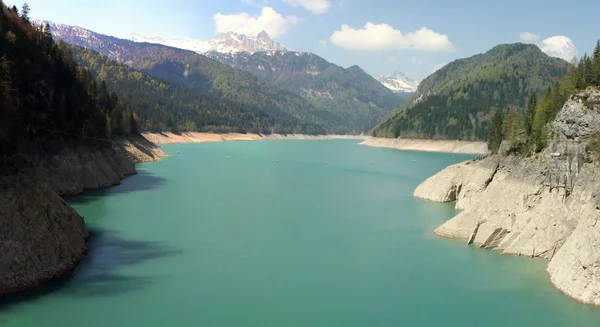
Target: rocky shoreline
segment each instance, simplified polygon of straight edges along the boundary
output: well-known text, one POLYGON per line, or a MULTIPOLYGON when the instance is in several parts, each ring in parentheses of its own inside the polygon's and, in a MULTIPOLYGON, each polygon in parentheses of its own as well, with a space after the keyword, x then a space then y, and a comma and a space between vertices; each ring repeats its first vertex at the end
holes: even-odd
POLYGON ((61 196, 79 194, 85 190, 109 187, 120 183, 121 179, 136 172, 134 166, 136 162, 155 161, 166 154, 157 146, 139 136, 122 140, 118 140, 111 144, 75 144, 67 145, 54 155, 50 156, 33 155, 29 156, 22 155, 0 158, 0 215, 2 219, 0 227, 0 297, 10 294, 36 288, 48 281, 56 279, 72 271, 86 255, 88 234, 82 217, 63 200, 61 196))
POLYGON ((552 124, 552 139, 548 148, 534 157, 524 158, 518 156, 494 155, 478 161, 468 161, 448 167, 420 184, 413 193, 415 197, 438 202, 455 202, 460 213, 437 228, 433 233, 443 237, 463 239, 466 243, 507 254, 544 258, 548 260, 547 272, 553 285, 565 294, 585 303, 600 305, 600 170, 597 162, 593 162, 586 146, 590 139, 600 128, 600 117, 597 105, 592 101, 585 102, 576 96, 568 101, 552 124))

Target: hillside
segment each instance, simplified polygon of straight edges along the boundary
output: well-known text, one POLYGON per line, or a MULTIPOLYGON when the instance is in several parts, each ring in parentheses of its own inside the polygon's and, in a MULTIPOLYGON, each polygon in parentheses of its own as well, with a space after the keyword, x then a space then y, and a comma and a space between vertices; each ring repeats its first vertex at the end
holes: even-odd
POLYGON ((0 298, 4 299, 4 295, 38 287, 44 282, 61 277, 73 270, 86 254, 88 233, 82 217, 62 199, 61 195, 79 193, 85 189, 100 188, 118 184, 124 176, 135 173, 133 158, 124 148, 147 153, 148 160, 158 149, 138 135, 138 119, 117 96, 108 92, 103 82, 97 83, 88 71, 77 66, 69 47, 55 43, 48 29, 38 29, 29 23, 27 6, 21 16, 16 9, 7 9, 0 0, 0 55, 0 298))
POLYGON ((113 92, 118 92, 123 102, 140 116, 140 130, 157 132, 166 131, 182 132, 191 131, 233 132, 270 133, 296 133, 301 131, 318 134, 326 132, 320 127, 314 124, 305 123, 285 112, 264 110, 257 106, 245 105, 210 95, 167 80, 142 73, 126 65, 119 63, 91 50, 74 46, 73 51, 75 59, 79 65, 88 69, 97 80, 105 80, 107 88, 113 92))
POLYGON ((492 112, 497 108, 504 110, 511 106, 521 111, 525 108, 527 100, 534 91, 540 95, 566 75, 569 64, 563 60, 547 56, 536 45, 516 44, 500 45, 483 54, 454 61, 440 69, 421 82, 415 95, 392 116, 375 128, 373 135, 381 137, 399 137, 480 140, 487 139, 492 112))
MULTIPOLYGON (((250 73, 298 95, 309 101, 316 108, 329 112, 340 125, 351 127, 353 132, 367 131, 375 125, 378 118, 387 113, 402 103, 403 99, 382 85, 356 65, 345 69, 329 62, 315 54, 289 51, 278 51, 276 52, 266 52, 227 54, 214 52, 206 53, 209 57, 236 68, 250 73)), ((347 132, 342 129, 336 132, 347 132)))
POLYGON ((82 28, 59 24, 50 25, 54 37, 70 44, 90 49, 135 69, 153 76, 165 79, 207 94, 213 97, 252 107, 258 107, 275 115, 282 113, 292 116, 307 124, 307 129, 303 125, 295 129, 303 133, 311 134, 320 133, 311 126, 317 125, 321 126, 328 132, 339 132, 344 129, 349 132, 350 128, 339 123, 336 117, 328 111, 317 108, 300 96, 277 87, 271 83, 246 72, 234 68, 194 52, 165 46, 157 44, 140 43, 99 34, 82 28))

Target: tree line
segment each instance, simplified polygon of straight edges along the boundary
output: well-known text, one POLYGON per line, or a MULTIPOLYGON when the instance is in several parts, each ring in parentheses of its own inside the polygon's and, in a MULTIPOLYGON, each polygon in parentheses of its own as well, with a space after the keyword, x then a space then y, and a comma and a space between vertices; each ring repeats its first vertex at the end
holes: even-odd
POLYGON ((19 145, 32 139, 53 138, 100 138, 110 140, 113 136, 134 134, 139 132, 139 118, 119 98, 115 93, 109 93, 104 81, 97 82, 88 71, 78 66, 75 61, 70 47, 61 42, 54 42, 49 25, 37 27, 30 22, 28 4, 23 5, 21 12, 14 6, 9 8, 0 0, 0 150, 8 152, 14 151, 19 145))

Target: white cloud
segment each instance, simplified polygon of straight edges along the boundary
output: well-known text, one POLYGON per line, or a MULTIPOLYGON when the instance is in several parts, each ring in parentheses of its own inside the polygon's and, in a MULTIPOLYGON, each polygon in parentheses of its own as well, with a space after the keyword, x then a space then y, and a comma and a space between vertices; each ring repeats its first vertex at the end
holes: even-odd
POLYGON ((282 1, 294 7, 298 7, 299 6, 304 8, 310 11, 314 14, 322 14, 326 12, 330 9, 331 5, 331 0, 284 0, 282 1))
POLYGON ((258 4, 253 0, 241 0, 242 3, 253 6, 258 6, 258 4))
POLYGON ((430 73, 432 74, 434 73, 448 64, 449 63, 445 62, 440 64, 439 64, 435 66, 434 67, 430 73))
POLYGON ((535 42, 539 41, 540 37, 540 35, 528 32, 524 32, 520 34, 520 40, 524 42, 535 42))
POLYGON ((423 27, 417 31, 404 34, 400 31, 387 24, 375 24, 368 22, 363 29, 355 29, 346 24, 342 25, 340 30, 336 30, 330 38, 333 43, 344 48, 354 50, 367 50, 376 51, 393 49, 398 50, 410 49, 414 50, 431 51, 451 51, 453 47, 447 36, 443 34, 437 33, 425 27, 423 27))
POLYGON ((319 43, 323 48, 327 48, 327 39, 322 39, 324 40, 319 40, 319 43))
POLYGON ((398 59, 394 56, 391 56, 390 55, 389 60, 391 63, 395 63, 397 60, 398 59))
POLYGON ((411 63, 415 65, 421 65, 425 62, 421 59, 416 57, 417 56, 412 56, 410 59, 411 63))
POLYGON ((272 37, 276 37, 284 34, 292 27, 298 24, 300 19, 294 16, 288 16, 284 17, 280 14, 270 7, 264 7, 260 16, 256 17, 251 16, 247 13, 229 14, 229 15, 218 13, 213 16, 217 33, 234 32, 244 34, 258 33, 264 30, 272 37))
POLYGON ((571 61, 577 54, 577 50, 573 42, 569 37, 563 36, 553 36, 543 40, 539 46, 547 55, 555 57, 561 58, 567 61, 571 61))

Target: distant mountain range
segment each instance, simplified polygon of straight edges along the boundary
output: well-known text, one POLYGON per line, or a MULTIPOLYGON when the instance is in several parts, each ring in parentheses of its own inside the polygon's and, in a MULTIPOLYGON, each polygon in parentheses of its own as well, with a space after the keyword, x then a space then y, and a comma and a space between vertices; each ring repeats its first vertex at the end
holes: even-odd
POLYGON ((534 91, 540 96, 566 75, 569 65, 566 61, 546 55, 536 45, 517 43, 497 46, 485 53, 462 59, 455 60, 421 81, 415 94, 385 121, 375 128, 373 135, 383 137, 430 138, 476 140, 484 140, 488 137, 490 122, 496 108, 504 110, 510 107, 523 111, 529 97, 534 91))
POLYGON ((253 35, 243 35, 232 33, 224 33, 209 41, 176 41, 157 38, 130 37, 142 42, 136 42, 103 35, 78 27, 49 22, 54 37, 68 43, 96 51, 112 59, 153 76, 169 80, 226 100, 285 113, 307 123, 320 126, 330 133, 359 133, 368 131, 376 124, 379 118, 397 108, 404 100, 356 66, 345 69, 335 65, 313 54, 290 51, 272 39, 264 32, 253 35), (193 52, 171 46, 175 44, 197 50, 193 52))
POLYGON ((386 76, 382 75, 375 77, 379 82, 391 90, 396 93, 412 93, 416 92, 419 82, 411 78, 405 74, 401 72, 396 71, 391 74, 386 76))
POLYGON ((287 51, 288 49, 278 42, 270 38, 267 32, 263 31, 255 34, 242 34, 231 32, 221 33, 211 40, 193 39, 169 39, 154 37, 149 38, 136 34, 132 34, 124 39, 136 42, 142 42, 160 44, 181 49, 193 51, 200 54, 206 54, 210 52, 233 54, 244 52, 250 53, 270 51, 287 51))
MULTIPOLYGON (((132 34, 125 38, 135 42, 160 44, 177 48, 196 52, 235 67, 240 66, 240 62, 250 58, 249 54, 253 54, 259 52, 268 52, 270 57, 275 60, 284 54, 277 52, 285 52, 292 51, 280 43, 274 40, 264 31, 254 34, 242 34, 231 32, 221 33, 211 40, 193 39, 168 39, 157 37, 146 37, 136 34, 132 34)), ((402 72, 396 72, 389 75, 376 77, 375 79, 395 93, 415 93, 419 83, 402 72)), ((299 53, 301 56, 305 53, 299 53)))

